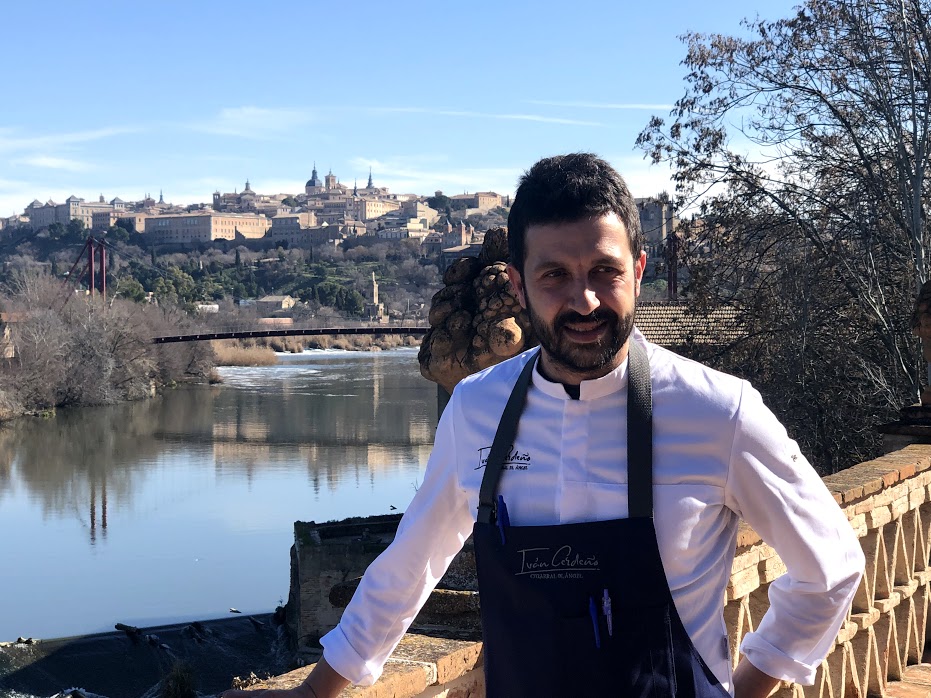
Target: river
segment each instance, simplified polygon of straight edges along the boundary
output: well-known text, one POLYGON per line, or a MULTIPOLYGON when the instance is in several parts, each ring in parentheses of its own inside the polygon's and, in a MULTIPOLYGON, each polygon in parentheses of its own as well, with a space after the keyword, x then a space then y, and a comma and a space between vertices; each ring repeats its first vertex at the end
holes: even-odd
POLYGON ((295 520, 322 521, 404 510, 415 492, 431 447, 437 415, 435 385, 420 377, 415 348, 378 352, 306 352, 300 355, 280 355, 276 367, 220 369, 222 386, 184 386, 145 402, 62 411, 50 419, 25 419, 0 427, 0 642, 25 637, 49 638, 112 630, 116 622, 140 626, 229 616, 231 607, 245 614, 269 612, 288 598, 289 554, 295 520))

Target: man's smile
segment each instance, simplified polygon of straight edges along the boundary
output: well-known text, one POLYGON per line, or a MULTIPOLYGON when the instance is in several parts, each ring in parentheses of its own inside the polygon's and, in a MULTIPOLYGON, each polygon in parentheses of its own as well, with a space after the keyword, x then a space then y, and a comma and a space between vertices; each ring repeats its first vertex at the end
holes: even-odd
POLYGON ((598 341, 603 336, 607 323, 603 320, 596 320, 594 321, 576 322, 563 324, 561 328, 572 341, 583 343, 594 342, 598 341))

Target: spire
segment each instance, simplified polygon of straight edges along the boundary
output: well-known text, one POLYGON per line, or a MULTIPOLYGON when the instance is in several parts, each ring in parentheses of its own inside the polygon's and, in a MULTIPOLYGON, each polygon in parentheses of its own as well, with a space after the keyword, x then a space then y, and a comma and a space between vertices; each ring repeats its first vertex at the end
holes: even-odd
POLYGON ((357 196, 358 194, 357 181, 358 180, 354 179, 354 185, 353 192, 353 196, 357 196))
POLYGON ((372 189, 373 187, 372 173, 372 169, 370 165, 370 169, 367 186, 368 189, 372 189))
POLYGON ((161 189, 160 190, 160 195, 159 202, 160 204, 164 204, 163 193, 161 189))

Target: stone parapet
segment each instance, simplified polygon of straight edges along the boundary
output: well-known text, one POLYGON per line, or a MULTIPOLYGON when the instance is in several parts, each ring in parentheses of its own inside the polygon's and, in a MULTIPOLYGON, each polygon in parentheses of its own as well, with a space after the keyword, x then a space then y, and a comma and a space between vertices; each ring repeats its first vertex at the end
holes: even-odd
MULTIPOLYGON (((384 673, 373 686, 366 687, 352 686, 340 693, 340 698, 478 698, 484 695, 484 677, 482 665, 482 642, 451 638, 448 631, 439 629, 432 634, 407 633, 385 666, 384 673)), ((301 683, 311 671, 314 663, 256 685, 250 688, 290 688, 301 683)))
MULTIPOLYGON (((796 698, 848 698, 852 696, 883 696, 928 695, 931 691, 931 674, 926 667, 912 666, 921 663, 928 627, 929 582, 931 578, 931 445, 913 445, 824 478, 826 485, 845 512, 862 545, 866 560, 865 574, 832 651, 820 666, 813 687, 784 684, 773 695, 796 698)), ((423 628, 404 637, 381 679, 372 687, 346 689, 342 698, 414 698, 479 698, 484 695, 481 643, 470 639, 458 639, 448 630, 423 628)), ((774 549, 762 542, 752 528, 743 524, 739 531, 737 549, 726 591, 724 614, 735 666, 741 639, 755 628, 768 607, 768 585, 786 571, 774 549)), ((306 667, 267 682, 266 687, 288 687, 300 682, 310 669, 306 667)))
MULTIPOLYGON (((906 666, 920 664, 924 650, 928 613, 931 536, 931 445, 913 445, 824 478, 826 485, 845 512, 862 545, 866 560, 866 572, 833 649, 819 669, 814 686, 782 685, 775 696, 834 698, 845 696, 878 696, 903 695, 901 682, 915 672, 906 672, 906 666)), ((725 618, 729 632, 731 653, 736 663, 737 649, 744 635, 754 629, 768 607, 768 585, 784 572, 784 566, 773 549, 761 541, 752 528, 742 526, 726 595, 725 618)))

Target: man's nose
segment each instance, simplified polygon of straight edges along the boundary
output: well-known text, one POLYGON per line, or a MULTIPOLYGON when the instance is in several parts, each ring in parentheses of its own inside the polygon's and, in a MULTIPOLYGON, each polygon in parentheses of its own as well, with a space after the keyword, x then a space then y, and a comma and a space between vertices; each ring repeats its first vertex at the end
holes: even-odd
POLYGON ((573 285, 569 305, 570 309, 582 315, 587 315, 593 312, 600 306, 600 302, 595 291, 585 279, 578 281, 573 285))

